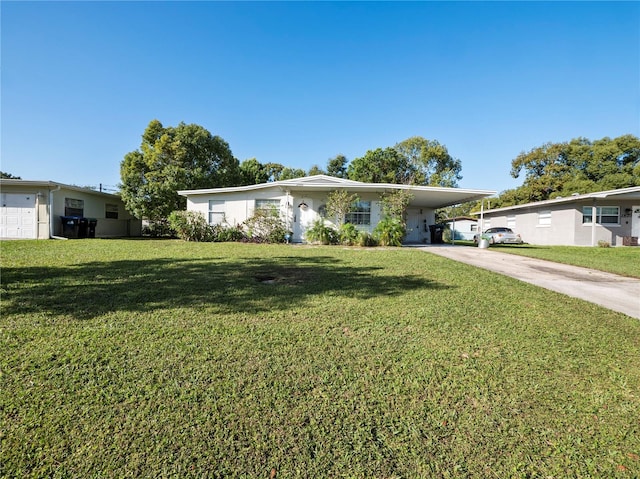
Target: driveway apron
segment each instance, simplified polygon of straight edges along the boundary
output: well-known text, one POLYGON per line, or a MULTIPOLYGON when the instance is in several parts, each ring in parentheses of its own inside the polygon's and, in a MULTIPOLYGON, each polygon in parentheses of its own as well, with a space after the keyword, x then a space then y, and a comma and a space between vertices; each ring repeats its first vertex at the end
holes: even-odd
POLYGON ((606 308, 640 319, 640 279, 630 278, 585 268, 551 262, 487 249, 448 245, 417 246, 421 250, 474 266, 496 272, 532 284, 573 297, 594 303, 606 308))

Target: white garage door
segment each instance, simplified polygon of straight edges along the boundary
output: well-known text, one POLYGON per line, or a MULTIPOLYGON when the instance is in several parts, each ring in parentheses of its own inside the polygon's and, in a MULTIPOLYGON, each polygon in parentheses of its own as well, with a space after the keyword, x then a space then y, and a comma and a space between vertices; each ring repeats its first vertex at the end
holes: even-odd
POLYGON ((0 218, 0 238, 5 239, 37 239, 36 218, 36 198, 34 194, 19 194, 1 193, 0 218))

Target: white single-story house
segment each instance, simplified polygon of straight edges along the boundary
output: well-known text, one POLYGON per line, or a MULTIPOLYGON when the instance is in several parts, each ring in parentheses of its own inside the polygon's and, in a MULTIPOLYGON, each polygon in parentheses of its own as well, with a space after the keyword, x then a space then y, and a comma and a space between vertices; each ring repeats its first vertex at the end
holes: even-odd
POLYGON ((444 220, 451 230, 455 240, 473 240, 475 234, 477 234, 478 226, 478 220, 472 217, 463 216, 459 217, 451 218, 444 220))
POLYGON ((430 228, 435 222, 435 210, 443 207, 475 200, 490 196, 496 192, 481 190, 389 184, 366 183, 323 175, 305 177, 246 186, 177 191, 187 198, 187 210, 202 213, 208 220, 209 224, 225 223, 232 226, 243 223, 254 214, 255 209, 268 205, 273 205, 278 209, 287 227, 292 233, 292 242, 304 242, 305 232, 318 217, 325 217, 327 195, 334 190, 345 190, 349 193, 358 195, 359 200, 344 220, 357 226, 360 230, 371 232, 382 218, 382 212, 380 200, 381 194, 404 189, 413 195, 407 211, 407 234, 404 241, 414 243, 431 243, 430 228))
POLYGON ((559 245, 596 246, 600 242, 607 242, 612 246, 635 245, 640 234, 640 186, 585 194, 575 194, 565 197, 519 205, 486 210, 474 215, 481 215, 482 231, 490 227, 509 227, 519 234, 526 243, 538 245, 559 245))
POLYGON ((141 235, 141 221, 128 213, 120 196, 75 186, 49 181, 34 181, 14 179, 0 179, 0 239, 46 239, 58 237, 121 237, 141 235), (63 221, 62 217, 69 217, 68 222, 63 221), (85 219, 77 224, 77 219, 85 219))

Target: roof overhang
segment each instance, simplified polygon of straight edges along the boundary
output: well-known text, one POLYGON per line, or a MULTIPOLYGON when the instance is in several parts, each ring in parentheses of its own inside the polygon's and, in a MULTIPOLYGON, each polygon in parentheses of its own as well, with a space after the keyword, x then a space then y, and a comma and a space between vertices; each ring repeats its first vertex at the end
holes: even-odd
POLYGON ((0 179, 0 187, 5 186, 13 186, 29 188, 39 188, 51 190, 54 190, 62 188, 85 193, 90 194, 107 196, 108 197, 116 197, 120 198, 120 195, 111 193, 97 191, 90 188, 87 188, 50 181, 27 180, 17 179, 0 179))
MULTIPOLYGON (((592 203, 601 200, 636 200, 640 202, 640 186, 583 194, 575 194, 568 197, 561 197, 553 199, 499 208, 484 210, 484 214, 534 208, 538 208, 544 206, 549 206, 566 203, 592 203)), ((480 215, 482 212, 473 212, 472 215, 480 215)))
POLYGON ((267 189, 276 189, 289 194, 319 192, 327 192, 337 190, 346 190, 352 193, 362 194, 367 193, 379 194, 402 190, 410 192, 413 197, 408 206, 428 208, 439 208, 471 201, 475 201, 495 194, 495 191, 423 186, 406 185, 382 183, 365 183, 322 175, 313 176, 247 186, 177 191, 180 195, 188 197, 193 196, 208 195, 255 191, 267 189))

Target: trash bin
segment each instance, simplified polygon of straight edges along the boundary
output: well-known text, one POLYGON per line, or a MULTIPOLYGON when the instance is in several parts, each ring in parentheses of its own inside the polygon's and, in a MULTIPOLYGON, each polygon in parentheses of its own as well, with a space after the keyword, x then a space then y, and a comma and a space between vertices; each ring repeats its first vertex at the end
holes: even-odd
POLYGON ((86 218, 79 218, 78 223, 78 238, 87 238, 88 232, 88 219, 86 218))
POLYGON ((66 238, 78 238, 79 222, 80 218, 76 216, 61 216, 62 226, 62 236, 66 238))
POLYGON ((441 224, 438 224, 434 225, 429 225, 430 234, 431 238, 431 244, 442 244, 443 242, 443 234, 444 228, 441 224))
POLYGON ((97 223, 97 219, 92 218, 88 218, 88 238, 95 238, 96 227, 97 223))

